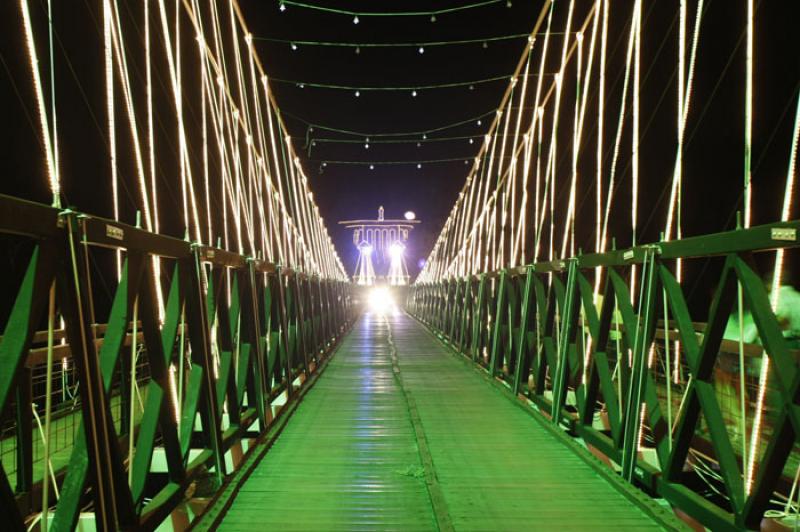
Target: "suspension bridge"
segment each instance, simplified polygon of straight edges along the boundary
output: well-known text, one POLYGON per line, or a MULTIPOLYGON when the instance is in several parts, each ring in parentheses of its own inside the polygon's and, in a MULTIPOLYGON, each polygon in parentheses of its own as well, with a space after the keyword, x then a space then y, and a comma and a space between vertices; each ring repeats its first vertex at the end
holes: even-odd
MULTIPOLYGON (((425 530, 598 529, 791 530, 800 524, 800 295, 791 285, 798 282, 797 149, 800 132, 800 74, 796 38, 758 21, 792 21, 789 5, 763 2, 559 0, 537 2, 529 34, 438 42, 369 43, 275 40, 283 46, 354 48, 408 47, 415 50, 519 40, 523 48, 513 73, 489 78, 395 87, 293 81, 269 75, 270 63, 237 0, 87 0, 83 4, 17 0, 0 6, 0 78, 6 119, 0 183, 0 256, 0 507, 9 530, 253 530, 425 530), (319 167, 452 165, 464 183, 419 274, 410 279, 402 256, 415 217, 344 222, 362 253, 353 276, 338 255, 313 189, 317 176, 306 174, 312 146, 468 142, 472 155, 430 159, 324 160, 319 167), (294 135, 273 89, 284 85, 361 95, 390 89, 418 95, 495 83, 506 85, 496 109, 444 127, 374 134, 307 123, 306 139, 294 135), (368 259, 374 245, 392 256, 391 286, 381 286, 368 259), (707 120, 715 97, 737 99, 735 107, 707 120), (702 163, 736 158, 736 176, 702 163), (759 47, 780 51, 780 66, 759 59, 759 47), (712 152, 726 139, 740 151, 712 152), (775 120, 757 122, 759 108, 775 120), (479 136, 457 129, 486 127, 479 136)), ((493 0, 411 12, 355 11, 284 0, 263 6, 277 19, 285 10, 319 10, 357 25, 390 14, 436 23, 465 11, 512 9, 512 3, 493 0)))

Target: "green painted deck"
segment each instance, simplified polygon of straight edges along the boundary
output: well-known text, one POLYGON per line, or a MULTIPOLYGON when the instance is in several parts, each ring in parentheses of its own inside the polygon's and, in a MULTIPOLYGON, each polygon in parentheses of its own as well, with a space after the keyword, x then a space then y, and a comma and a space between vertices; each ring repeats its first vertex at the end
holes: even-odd
POLYGON ((405 314, 385 317, 367 314, 362 317, 296 411, 279 438, 242 487, 222 523, 221 530, 527 530, 652 530, 662 526, 552 433, 463 362, 458 360, 422 326, 405 314))

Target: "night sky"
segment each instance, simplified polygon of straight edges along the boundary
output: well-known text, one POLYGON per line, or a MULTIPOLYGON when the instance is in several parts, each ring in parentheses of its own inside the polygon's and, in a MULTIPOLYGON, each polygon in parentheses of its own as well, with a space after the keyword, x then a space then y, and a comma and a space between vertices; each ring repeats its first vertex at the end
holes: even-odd
MULTIPOLYGON (((310 155, 304 152, 309 123, 376 134, 426 130, 496 110, 507 83, 502 81, 468 87, 420 91, 415 98, 407 91, 363 92, 358 98, 351 92, 272 83, 273 89, 328 227, 349 270, 355 265, 351 236, 335 224, 339 220, 374 216, 379 205, 385 205, 387 217, 397 217, 412 209, 423 222, 413 235, 408 258, 411 268, 428 253, 464 182, 469 167, 462 162, 475 156, 489 119, 445 131, 433 136, 476 136, 474 145, 466 140, 398 145, 327 144, 320 140, 337 136, 318 128, 308 138, 318 140, 310 155), (410 164, 366 166, 321 165, 325 160, 406 161, 410 164), (417 170, 416 160, 455 158, 453 163, 425 164, 417 170)), ((386 43, 488 38, 531 31, 542 2, 517 0, 441 16, 433 24, 428 17, 362 17, 356 26, 350 17, 291 6, 281 13, 276 0, 240 0, 267 72, 274 78, 354 86, 411 86, 466 81, 512 74, 525 44, 523 39, 455 46, 416 48, 337 48, 300 46, 296 49, 260 38, 366 43, 386 43)), ((742 201, 745 1, 706 0, 685 155, 684 235, 732 229, 742 201)), ((103 77, 101 3, 87 0, 55 4, 56 72, 65 203, 96 215, 111 216, 103 77)), ((800 37, 790 2, 761 0, 757 5, 756 28, 753 178, 755 224, 774 221, 779 213, 788 159, 790 135, 800 77, 800 37)), ((643 17, 641 242, 657 240, 663 224, 675 150, 677 1, 646 2, 643 17)), ((4 125, 0 130, 0 192, 49 203, 35 104, 17 2, 0 2, 0 98, 4 125)), ((159 106, 170 106, 164 63, 156 63, 156 113, 158 117, 160 197, 164 214, 162 232, 183 237, 171 113, 158 114, 159 106)), ((609 41, 606 146, 610 145, 617 116, 632 1, 613 2, 609 41)), ((621 247, 630 243, 628 203, 630 171, 625 154, 620 164, 620 206, 610 225, 621 247)), ((350 0, 324 4, 350 10, 430 10, 431 2, 382 2, 350 0)), ((129 154, 121 153, 123 219, 133 219, 135 184, 129 154)), ((134 44, 142 28, 134 3, 120 3, 127 37, 134 44)), ((44 1, 31 3, 36 31, 45 31, 44 1)), ((591 224, 580 224, 579 237, 589 250, 593 241, 591 224)), ((592 207, 592 186, 580 190, 579 209, 592 207)), ((583 173, 592 174, 593 148, 580 162, 583 173)), ((578 1, 575 20, 583 19, 592 2, 578 1)), ((557 4, 554 28, 563 27, 564 1, 557 4)), ((189 121, 197 121, 196 105, 187 94, 189 121)), ((465 4, 461 0, 437 1, 436 8, 465 4)), ((132 69, 141 71, 141 57, 131 53, 132 69)), ((790 257, 790 279, 796 284, 797 267, 790 257)), ((563 176, 568 170, 568 160, 557 163, 563 176)), ((592 93, 588 107, 596 106, 596 95, 592 93)), ((187 35, 186 50, 195 45, 187 35)), ((550 45, 560 47, 559 36, 550 45)))
MULTIPOLYGON (((412 234, 407 258, 413 274, 418 261, 426 257, 460 190, 470 167, 461 160, 450 163, 393 165, 359 166, 330 164, 322 168, 324 160, 375 161, 411 161, 453 158, 473 159, 492 117, 441 132, 429 138, 475 135, 474 145, 466 139, 443 142, 396 144, 340 144, 317 143, 304 163, 318 202, 341 255, 353 269, 356 253, 350 233, 335 225, 337 220, 376 217, 379 204, 386 208, 386 217, 401 217, 406 210, 413 210, 423 222, 412 234)), ((351 48, 299 46, 294 52, 288 44, 257 41, 258 49, 271 76, 277 78, 351 86, 417 86, 511 76, 527 41, 523 38, 513 40, 453 46, 428 46, 421 55, 418 48, 362 48, 358 54, 351 48)), ((461 121, 496 109, 506 88, 507 80, 467 87, 421 91, 414 98, 409 91, 365 92, 355 98, 354 92, 272 84, 297 148, 305 146, 308 125, 299 119, 340 129, 379 133, 421 131, 461 121)), ((509 9, 504 3, 437 17, 435 24, 426 17, 360 17, 359 25, 353 24, 352 17, 290 7, 284 12, 262 0, 243 0, 241 4, 254 36, 290 40, 328 41, 356 43, 406 43, 474 39, 529 33, 541 7, 541 1, 515 1, 509 9)), ((432 2, 362 2, 338 2, 335 6, 351 10, 431 10, 432 2)), ((355 139, 316 129, 310 137, 355 139)), ((436 2, 436 9, 465 4, 458 1, 436 2)))

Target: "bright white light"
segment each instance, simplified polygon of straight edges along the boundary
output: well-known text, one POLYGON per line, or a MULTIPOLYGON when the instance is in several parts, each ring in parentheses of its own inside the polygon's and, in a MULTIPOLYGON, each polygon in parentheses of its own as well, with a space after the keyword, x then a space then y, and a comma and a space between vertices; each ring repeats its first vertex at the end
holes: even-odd
POLYGON ((375 288, 370 292, 368 300, 370 310, 378 314, 385 314, 393 308, 395 304, 391 295, 387 289, 382 287, 380 288, 375 288))
POLYGON ((415 213, 412 211, 406 211, 404 215, 405 219, 411 221, 409 220, 414 220, 416 217, 415 213))
POLYGON ((390 246, 389 251, 391 257, 393 258, 397 258, 401 257, 404 251, 404 246, 399 243, 395 243, 390 246))

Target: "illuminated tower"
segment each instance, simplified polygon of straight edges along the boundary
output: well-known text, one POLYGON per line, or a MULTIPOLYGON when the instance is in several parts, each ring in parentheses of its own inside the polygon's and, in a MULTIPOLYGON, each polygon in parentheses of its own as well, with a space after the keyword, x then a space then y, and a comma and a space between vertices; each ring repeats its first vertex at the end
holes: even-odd
POLYGON ((410 232, 414 229, 415 225, 420 223, 413 212, 406 212, 402 219, 386 219, 383 205, 378 210, 378 217, 374 220, 365 219, 341 221, 338 223, 353 231, 353 243, 360 251, 353 278, 354 282, 361 285, 372 285, 382 280, 393 286, 408 284, 409 278, 405 257, 410 232))

